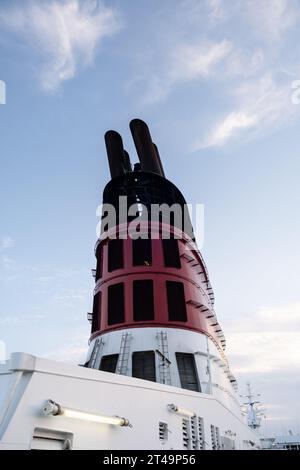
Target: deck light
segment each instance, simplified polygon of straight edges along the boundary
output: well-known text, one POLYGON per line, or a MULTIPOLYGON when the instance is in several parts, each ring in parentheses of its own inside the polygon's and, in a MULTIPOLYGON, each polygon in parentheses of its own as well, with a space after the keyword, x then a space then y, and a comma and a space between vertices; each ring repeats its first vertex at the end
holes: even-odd
POLYGON ((195 412, 181 408, 174 404, 169 404, 168 407, 169 411, 171 411, 184 416, 189 417, 191 418, 196 416, 195 412))
POLYGON ((89 413, 78 410, 63 407, 57 403, 50 399, 49 398, 44 405, 42 410, 44 415, 49 416, 49 415, 58 416, 64 416, 68 418, 78 419, 81 420, 113 425, 120 426, 130 426, 129 421, 125 418, 120 417, 116 416, 108 416, 97 414, 89 413))

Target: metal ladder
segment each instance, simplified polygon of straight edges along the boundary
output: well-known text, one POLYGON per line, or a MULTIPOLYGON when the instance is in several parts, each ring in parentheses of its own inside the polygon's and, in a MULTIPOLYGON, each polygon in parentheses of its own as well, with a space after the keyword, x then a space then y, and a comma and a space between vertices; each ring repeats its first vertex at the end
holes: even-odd
POLYGON ((121 342, 120 347, 119 357, 116 369, 116 373, 119 374, 123 375, 127 375, 128 369, 128 364, 130 352, 130 344, 132 337, 131 333, 127 332, 122 334, 121 342))
POLYGON ((92 353, 89 363, 89 367, 91 368, 99 368, 100 364, 100 361, 101 351, 104 344, 104 342, 102 338, 97 338, 95 342, 95 344, 92 353), (99 359, 99 363, 98 365, 97 363, 99 359))
POLYGON ((159 331, 156 336, 158 341, 158 351, 157 351, 160 357, 159 370, 160 379, 160 383, 171 385, 171 381, 170 366, 171 362, 169 360, 168 343, 167 332, 165 331, 159 331))

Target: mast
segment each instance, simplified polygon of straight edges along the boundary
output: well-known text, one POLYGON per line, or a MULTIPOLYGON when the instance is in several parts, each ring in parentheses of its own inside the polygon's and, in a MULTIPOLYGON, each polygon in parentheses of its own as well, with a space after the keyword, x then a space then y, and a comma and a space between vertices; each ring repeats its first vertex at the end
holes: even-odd
POLYGON ((261 405, 261 402, 255 398, 260 396, 260 394, 254 394, 251 389, 251 385, 248 381, 247 386, 247 390, 246 395, 239 395, 247 399, 242 405, 246 408, 245 412, 246 411, 248 426, 252 429, 259 429, 261 425, 261 419, 263 410, 259 409, 259 405, 261 405))

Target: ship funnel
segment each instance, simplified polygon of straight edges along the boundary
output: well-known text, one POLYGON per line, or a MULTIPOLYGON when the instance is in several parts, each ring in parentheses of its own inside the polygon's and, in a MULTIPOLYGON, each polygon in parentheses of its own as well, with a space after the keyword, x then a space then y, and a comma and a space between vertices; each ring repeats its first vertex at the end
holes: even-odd
POLYGON ((132 171, 130 159, 129 154, 124 150, 123 143, 121 135, 117 132, 112 130, 108 130, 105 135, 105 141, 110 170, 111 178, 114 178, 124 174, 124 173, 132 171))
POLYGON ((124 164, 124 168, 126 172, 130 172, 132 171, 132 167, 129 154, 128 153, 125 149, 124 151, 124 155, 123 160, 124 164))
POLYGON ((165 177, 165 175, 163 167, 160 156, 157 145, 154 142, 153 144, 156 155, 158 163, 159 163, 160 171, 161 176, 165 177))
POLYGON ((163 177, 163 172, 160 160, 153 144, 149 129, 146 123, 139 119, 135 119, 130 122, 130 128, 140 162, 142 171, 145 171, 155 173, 163 177))

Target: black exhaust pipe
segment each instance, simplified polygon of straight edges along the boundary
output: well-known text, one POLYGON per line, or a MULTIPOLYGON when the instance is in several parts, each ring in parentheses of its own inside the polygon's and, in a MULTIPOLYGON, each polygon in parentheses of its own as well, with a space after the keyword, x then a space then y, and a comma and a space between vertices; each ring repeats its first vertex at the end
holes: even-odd
POLYGON ((161 176, 165 177, 165 175, 163 167, 160 156, 157 145, 154 142, 153 144, 157 159, 160 169, 161 176))
POLYGON ((123 159, 124 167, 125 172, 130 172, 132 171, 132 167, 129 154, 128 153, 125 149, 124 152, 123 159))
POLYGON ((130 128, 137 152, 141 165, 142 171, 151 172, 163 176, 161 169, 153 143, 151 137, 147 124, 143 121, 139 119, 135 119, 130 122, 130 128))
POLYGON ((110 130, 105 133, 105 141, 110 170, 111 176, 112 179, 117 177, 125 173, 124 151, 122 137, 117 131, 110 130))

